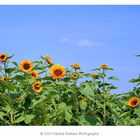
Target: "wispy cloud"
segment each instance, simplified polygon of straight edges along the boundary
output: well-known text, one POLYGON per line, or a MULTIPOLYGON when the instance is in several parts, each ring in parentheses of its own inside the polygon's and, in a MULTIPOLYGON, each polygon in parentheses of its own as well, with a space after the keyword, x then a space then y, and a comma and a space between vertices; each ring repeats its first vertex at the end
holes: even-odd
POLYGON ((65 37, 66 38, 63 38, 59 41, 62 43, 66 43, 71 44, 75 43, 74 40, 73 40, 69 38, 65 37))
POLYGON ((99 42, 98 42, 84 38, 79 40, 74 40, 70 38, 62 38, 60 41, 61 43, 72 44, 76 46, 85 47, 98 47, 103 45, 103 43, 99 42))

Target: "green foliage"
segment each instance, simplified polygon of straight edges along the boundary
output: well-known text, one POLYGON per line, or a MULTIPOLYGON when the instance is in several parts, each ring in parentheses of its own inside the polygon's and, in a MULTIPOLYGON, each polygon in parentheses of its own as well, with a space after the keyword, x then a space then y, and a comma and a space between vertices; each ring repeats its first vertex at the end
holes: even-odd
MULTIPOLYGON (((134 101, 129 101, 135 98, 140 99, 140 76, 132 79, 128 82, 135 84, 134 88, 127 92, 120 94, 112 94, 111 91, 118 88, 109 81, 116 80, 120 80, 116 77, 108 74, 114 68, 96 68, 91 71, 96 72, 96 77, 92 76, 91 77, 92 73, 86 73, 78 69, 70 68, 66 68, 66 76, 59 79, 53 79, 49 72, 52 65, 47 62, 45 57, 41 56, 41 60, 39 60, 32 62, 33 67, 32 70, 38 71, 39 77, 35 78, 30 72, 23 72, 19 64, 10 60, 14 55, 8 57, 8 60, 0 63, 0 125, 41 125, 84 125, 88 126, 93 125, 98 126, 109 125, 113 126, 122 125, 140 125, 140 102, 134 101), (72 78, 72 74, 79 75, 76 78, 72 78), (40 85, 43 90, 37 91, 40 85), (34 85, 38 80, 41 84, 34 85), (83 82, 79 82, 80 79, 83 82)), ((139 57, 140 55, 136 55, 139 57)))

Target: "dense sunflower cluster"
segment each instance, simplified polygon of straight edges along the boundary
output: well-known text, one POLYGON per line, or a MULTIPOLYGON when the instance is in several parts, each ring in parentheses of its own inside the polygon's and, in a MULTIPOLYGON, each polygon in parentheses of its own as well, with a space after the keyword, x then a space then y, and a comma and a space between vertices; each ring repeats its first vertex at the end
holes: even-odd
MULTIPOLYGON (((16 124, 23 125, 21 124, 30 125, 38 124, 45 125, 131 125, 140 124, 140 118, 139 120, 140 112, 140 94, 139 96, 140 87, 135 87, 132 91, 118 95, 116 94, 112 94, 111 91, 117 88, 113 84, 108 82, 110 80, 116 80, 117 78, 113 76, 107 77, 106 74, 109 70, 113 70, 106 64, 101 64, 98 68, 91 70, 94 71, 90 73, 86 73, 80 70, 82 69, 80 65, 76 63, 71 64, 71 68, 66 68, 62 65, 54 63, 49 55, 42 57, 40 61, 23 60, 19 63, 11 61, 10 58, 13 58, 2 52, 0 55, 0 103, 1 109, 0 124, 2 121, 4 125, 12 125, 16 124), (7 109, 11 108, 14 110, 10 115, 7 109), (15 66, 9 68, 10 61, 15 66)), ((132 82, 139 82, 139 76, 137 80, 133 79, 132 82)))

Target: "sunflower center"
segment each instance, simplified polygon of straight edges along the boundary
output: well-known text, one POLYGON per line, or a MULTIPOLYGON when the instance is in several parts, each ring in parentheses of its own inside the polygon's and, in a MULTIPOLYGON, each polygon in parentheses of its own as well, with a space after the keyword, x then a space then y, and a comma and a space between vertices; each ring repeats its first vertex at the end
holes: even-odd
POLYGON ((5 55, 2 55, 0 58, 3 59, 5 58, 5 55))
POLYGON ((23 65, 24 69, 28 70, 30 67, 30 65, 26 63, 25 65, 24 63, 24 67, 23 65))
POLYGON ((33 75, 31 76, 36 77, 36 74, 34 73, 31 74, 33 75))
POLYGON ((39 84, 37 84, 34 86, 36 90, 39 90, 40 89, 39 84))
POLYGON ((4 81, 7 81, 9 79, 5 78, 4 77, 4 81))
POLYGON ((137 103, 137 101, 135 100, 131 102, 132 105, 136 105, 137 103))
POLYGON ((54 73, 58 78, 61 74, 62 76, 62 71, 60 70, 56 70, 55 69, 54 73))

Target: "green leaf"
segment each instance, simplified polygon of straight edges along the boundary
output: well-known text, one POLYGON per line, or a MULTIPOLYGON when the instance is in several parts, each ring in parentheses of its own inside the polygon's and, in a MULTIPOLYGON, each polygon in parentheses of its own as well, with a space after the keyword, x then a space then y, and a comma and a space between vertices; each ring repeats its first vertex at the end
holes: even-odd
POLYGON ((117 77, 113 76, 109 77, 108 76, 108 80, 119 80, 117 77))
POLYGON ((26 115, 25 118, 24 122, 27 124, 31 123, 31 122, 35 117, 35 115, 26 115))
POLYGON ((112 68, 108 68, 105 70, 115 70, 112 68))
POLYGON ((102 69, 100 68, 94 68, 96 69, 92 69, 91 71, 100 70, 102 69))
POLYGON ((68 122, 70 122, 72 118, 72 114, 68 111, 65 111, 65 120, 68 122))
POLYGON ((84 95, 91 100, 94 100, 94 93, 92 87, 88 84, 86 84, 86 87, 80 90, 81 94, 84 95))
POLYGON ((140 78, 136 78, 138 79, 132 79, 128 81, 131 83, 133 83, 140 82, 140 78))
POLYGON ((10 56, 8 56, 8 59, 12 58, 14 55, 14 54, 10 56))
POLYGON ((4 70, 6 71, 5 72, 9 74, 13 72, 14 70, 14 68, 8 68, 4 70))
POLYGON ((97 122, 97 120, 95 116, 91 115, 83 115, 79 117, 80 126, 81 125, 95 125, 97 122))
POLYGON ((135 55, 136 57, 140 57, 140 55, 135 55))
POLYGON ((17 67, 18 67, 18 63, 16 62, 11 62, 17 67))
POLYGON ((46 98, 46 96, 45 95, 41 95, 39 99, 32 99, 32 104, 31 108, 33 108, 38 104, 45 100, 46 98))
POLYGON ((80 105, 81 110, 85 110, 87 107, 87 102, 82 102, 80 105))
POLYGON ((135 114, 139 116, 140 118, 140 109, 135 109, 135 114))
POLYGON ((3 112, 0 112, 0 119, 3 119, 3 116, 7 115, 3 112))
POLYGON ((25 120, 25 118, 23 114, 21 116, 16 119, 16 120, 12 123, 17 124, 25 120))
POLYGON ((27 77, 26 79, 27 81, 30 85, 34 83, 35 82, 35 78, 33 77, 29 77, 31 78, 27 77))

